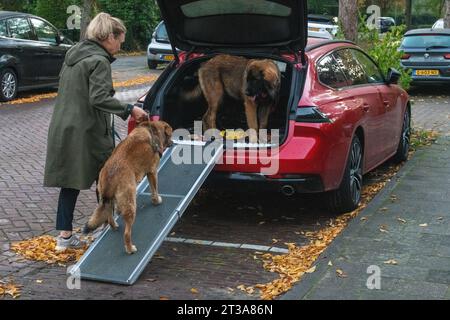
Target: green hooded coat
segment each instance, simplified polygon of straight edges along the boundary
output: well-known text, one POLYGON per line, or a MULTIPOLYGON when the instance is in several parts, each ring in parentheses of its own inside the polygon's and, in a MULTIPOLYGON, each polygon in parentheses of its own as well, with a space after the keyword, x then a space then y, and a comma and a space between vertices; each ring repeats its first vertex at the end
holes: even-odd
POLYGON ((112 152, 114 146, 111 128, 111 114, 115 114, 126 120, 130 112, 129 108, 113 97, 114 93, 112 81, 111 64, 114 59, 101 45, 93 41, 86 40, 75 45, 67 54, 61 71, 58 94, 48 133, 47 155, 45 167, 44 186, 51 187, 70 188, 80 190, 89 189, 97 178, 101 168, 112 152))

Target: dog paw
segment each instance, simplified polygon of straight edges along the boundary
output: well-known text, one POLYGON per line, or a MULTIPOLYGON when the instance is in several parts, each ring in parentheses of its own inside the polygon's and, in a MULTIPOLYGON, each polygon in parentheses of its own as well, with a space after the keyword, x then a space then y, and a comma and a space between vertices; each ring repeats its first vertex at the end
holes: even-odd
POLYGON ((119 225, 115 222, 112 224, 110 224, 111 228, 115 231, 117 231, 119 227, 119 225))
POLYGON ((152 201, 153 205, 158 205, 162 203, 162 197, 158 195, 157 197, 152 197, 152 201))
POLYGON ((130 255, 135 253, 136 251, 137 253, 137 249, 135 245, 132 245, 130 251, 125 245, 125 247, 127 254, 131 254, 130 255))

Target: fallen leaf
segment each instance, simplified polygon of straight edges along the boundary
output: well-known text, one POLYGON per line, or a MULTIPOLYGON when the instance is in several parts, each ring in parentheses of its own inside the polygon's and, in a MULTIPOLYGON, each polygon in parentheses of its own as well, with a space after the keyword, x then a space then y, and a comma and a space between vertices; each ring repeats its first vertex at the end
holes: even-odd
POLYGON ((169 300, 169 297, 165 296, 160 296, 159 300, 169 300))
POLYGON ((272 239, 272 241, 274 244, 280 241, 277 239, 272 239))
POLYGON ((382 263, 392 265, 396 265, 398 264, 396 260, 392 259, 385 261, 382 263))
POLYGON ((333 265, 332 261, 329 261, 328 264, 328 266, 333 266, 333 265))
POLYGON ((406 220, 401 218, 397 218, 398 221, 402 223, 406 223, 407 221, 406 220))
POLYGON ((380 208, 379 211, 383 211, 384 212, 390 210, 386 207, 382 207, 384 208, 380 208))
POLYGON ((443 220, 445 218, 441 217, 438 217, 437 220, 443 220))
POLYGON ((423 223, 423 224, 418 225, 421 227, 426 227, 429 225, 427 223, 423 223))
POLYGON ((265 221, 261 221, 260 223, 259 221, 259 225, 261 225, 265 224, 265 221))
POLYGON ((359 220, 364 221, 368 220, 367 219, 366 217, 363 217, 359 220))
POLYGON ((384 233, 388 233, 387 227, 385 225, 381 225, 379 229, 379 231, 384 233))
POLYGON ((43 283, 43 280, 36 280, 36 283, 40 284, 43 283))
POLYGON ((344 278, 348 276, 341 270, 341 269, 337 269, 336 272, 339 277, 344 278))
POLYGON ((157 281, 157 280, 153 278, 149 278, 145 280, 149 282, 153 282, 157 281))
POLYGON ((235 290, 235 289, 228 287, 226 289, 231 292, 234 292, 235 290))
POLYGON ((304 272, 310 274, 315 272, 316 268, 316 266, 314 266, 309 269, 304 272))
POLYGON ((194 294, 198 294, 199 292, 196 288, 192 288, 191 287, 190 292, 194 294))

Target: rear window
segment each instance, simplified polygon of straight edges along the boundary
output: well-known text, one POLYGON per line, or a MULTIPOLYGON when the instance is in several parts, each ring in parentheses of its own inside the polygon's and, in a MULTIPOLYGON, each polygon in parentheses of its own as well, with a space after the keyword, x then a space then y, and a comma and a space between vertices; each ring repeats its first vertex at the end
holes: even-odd
POLYGON ((450 35, 445 35, 430 34, 426 35, 420 35, 408 36, 403 39, 402 46, 406 48, 411 47, 425 48, 430 47, 450 47, 450 35))
POLYGON ((243 14, 266 15, 285 17, 290 16, 291 12, 291 8, 274 2, 263 0, 228 0, 224 1, 210 0, 201 0, 186 4, 181 6, 181 9, 184 15, 189 18, 229 14, 243 14))

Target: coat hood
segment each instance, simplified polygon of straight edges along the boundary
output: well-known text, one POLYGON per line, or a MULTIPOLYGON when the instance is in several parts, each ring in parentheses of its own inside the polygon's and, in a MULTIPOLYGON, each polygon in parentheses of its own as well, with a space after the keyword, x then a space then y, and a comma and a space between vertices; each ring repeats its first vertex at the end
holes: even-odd
POLYGON ((88 40, 84 40, 76 45, 67 52, 65 60, 66 65, 72 66, 85 59, 92 56, 96 55, 100 55, 106 57, 111 63, 115 61, 115 58, 110 55, 105 48, 98 43, 94 41, 88 40))

